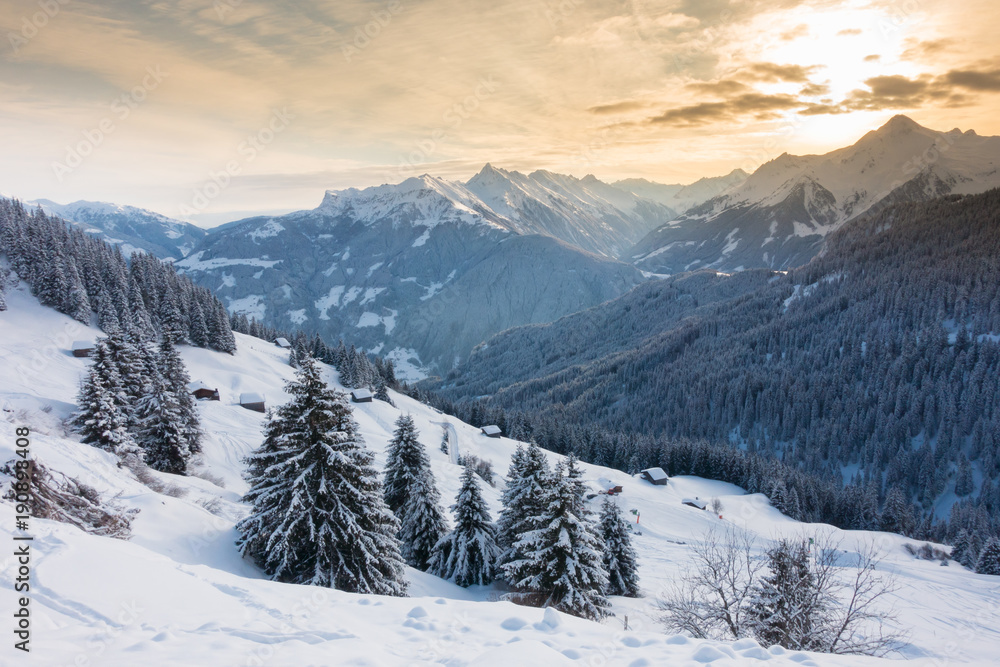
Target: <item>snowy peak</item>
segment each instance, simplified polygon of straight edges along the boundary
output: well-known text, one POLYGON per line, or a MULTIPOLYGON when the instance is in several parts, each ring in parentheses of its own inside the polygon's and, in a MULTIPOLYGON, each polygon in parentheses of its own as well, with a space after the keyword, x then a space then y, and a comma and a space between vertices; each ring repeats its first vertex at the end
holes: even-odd
POLYGON ((612 187, 655 201, 671 208, 680 214, 721 194, 730 188, 743 183, 749 174, 738 168, 723 176, 702 178, 688 185, 674 184, 662 184, 639 178, 627 179, 615 182, 612 187))
POLYGON ((90 233, 100 236, 108 242, 122 246, 126 254, 134 250, 147 251, 163 259, 181 259, 191 252, 196 243, 206 236, 208 232, 200 227, 145 209, 105 202, 79 201, 64 205, 44 199, 29 203, 40 206, 46 213, 60 217, 84 228, 90 233))
POLYGON ((984 137, 959 130, 940 132, 922 126, 902 114, 862 136, 855 144, 821 155, 796 156, 786 153, 762 165, 741 184, 735 185, 649 235, 629 254, 641 268, 659 273, 672 273, 706 267, 723 270, 758 267, 785 269, 808 261, 818 251, 826 235, 880 203, 923 200, 950 193, 975 194, 1000 185, 1000 137, 984 137))

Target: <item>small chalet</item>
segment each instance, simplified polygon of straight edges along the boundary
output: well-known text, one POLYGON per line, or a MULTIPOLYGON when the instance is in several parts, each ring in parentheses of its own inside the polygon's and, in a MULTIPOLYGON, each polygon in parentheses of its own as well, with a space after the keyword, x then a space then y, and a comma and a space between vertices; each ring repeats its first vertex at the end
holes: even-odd
POLYGON ((284 337, 279 337, 274 340, 276 346, 281 347, 279 348, 287 349, 292 347, 291 343, 284 337))
POLYGON ((198 380, 190 383, 187 386, 188 392, 192 394, 196 399, 205 400, 203 399, 218 401, 220 400, 220 395, 218 390, 210 387, 202 381, 198 380))
POLYGON ((597 483, 601 490, 601 492, 607 495, 617 495, 623 493, 623 487, 606 478, 598 478, 597 483))
POLYGON ((682 504, 688 506, 701 510, 706 510, 707 506, 706 501, 701 500, 697 497, 693 499, 691 498, 685 498, 681 500, 682 504))
POLYGON ((666 485, 668 480, 668 475, 660 467, 646 469, 641 471, 641 477, 647 481, 654 485, 666 485))
POLYGON ((71 347, 72 353, 74 357, 89 357, 93 352, 95 348, 95 344, 90 341, 74 341, 71 347))
POLYGON ((354 403, 368 403, 372 402, 373 396, 371 392, 367 389, 362 388, 360 389, 351 390, 351 398, 354 403))
POLYGON ((495 438, 500 438, 502 434, 501 430, 498 426, 494 425, 489 425, 482 427, 481 432, 488 437, 495 438))
POLYGON ((264 396, 259 393, 240 393, 239 402, 241 406, 247 409, 263 413, 266 412, 265 401, 264 396))

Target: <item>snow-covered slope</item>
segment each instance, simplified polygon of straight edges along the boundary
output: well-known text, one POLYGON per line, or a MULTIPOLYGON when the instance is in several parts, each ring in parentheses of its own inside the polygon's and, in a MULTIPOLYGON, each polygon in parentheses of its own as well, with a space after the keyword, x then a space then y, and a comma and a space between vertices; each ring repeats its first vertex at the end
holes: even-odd
POLYGON ((749 178, 649 234, 628 253, 641 269, 670 274, 703 267, 725 270, 759 267, 786 268, 803 264, 817 253, 826 235, 877 204, 925 200, 951 193, 975 194, 1000 185, 1000 137, 979 137, 973 130, 940 132, 923 127, 904 116, 896 116, 852 145, 823 155, 792 156, 786 153, 760 167, 749 178))
MULTIPOLYGON (((76 386, 88 363, 67 353, 70 341, 100 334, 40 305, 21 288, 8 292, 9 311, 0 313, 0 462, 13 459, 14 428, 30 426, 32 454, 49 468, 75 477, 139 511, 130 542, 87 535, 64 524, 32 519, 32 664, 169 665, 512 665, 770 665, 891 665, 876 659, 826 656, 759 647, 749 639, 729 644, 661 634, 655 600, 667 585, 681 577, 692 546, 711 528, 729 524, 752 531, 765 541, 782 535, 815 536, 828 527, 795 523, 779 514, 762 498, 726 484, 689 477, 673 477, 666 487, 654 487, 624 473, 591 465, 582 466, 587 479, 607 478, 625 487, 618 501, 627 512, 638 510, 641 534, 634 536, 645 598, 613 600, 616 616, 598 624, 552 612, 492 601, 490 588, 463 589, 409 569, 411 598, 385 598, 270 582, 234 552, 234 522, 246 511, 239 498, 246 489, 240 459, 260 443, 264 417, 234 404, 239 392, 261 392, 272 406, 288 399, 280 387, 292 374, 284 349, 238 334, 239 351, 233 356, 185 347, 182 352, 192 378, 219 388, 223 400, 198 404, 205 433, 204 460, 196 473, 217 480, 157 475, 178 490, 168 495, 150 491, 106 453, 78 442, 61 424, 73 409, 76 386), (719 497, 725 508, 722 518, 680 504, 681 499, 719 497)), ((908 540, 894 535, 835 532, 848 552, 861 540, 873 538, 885 549, 884 569, 895 572, 901 585, 893 600, 909 639, 901 654, 918 665, 993 664, 1000 633, 997 613, 1000 579, 914 559, 901 548, 908 540)), ((395 418, 404 412, 414 416, 445 503, 450 503, 459 486, 460 469, 438 447, 442 423, 451 422, 461 450, 491 461, 499 472, 505 471, 516 442, 485 437, 473 428, 393 392, 396 408, 378 401, 354 406, 363 436, 381 466, 395 418)), ((14 506, 1 502, 0 533, 9 541, 14 531, 14 506)), ((7 556, 2 569, 3 587, 10 592, 15 574, 13 557, 7 556)), ((499 489, 483 487, 494 518, 499 510, 499 489)), ((2 662, 15 662, 7 646, 2 662)))
POLYGON ((465 186, 425 175, 399 184, 327 193, 319 208, 283 216, 252 218, 212 232, 177 266, 197 282, 215 291, 233 312, 243 311, 273 326, 317 332, 332 340, 343 338, 414 367, 445 373, 483 340, 514 325, 545 322, 617 297, 644 279, 632 265, 586 251, 495 212, 465 186))
POLYGON ((79 224, 89 232, 99 236, 110 243, 121 245, 126 255, 136 249, 143 250, 163 259, 179 259, 187 255, 191 250, 208 232, 200 227, 144 209, 102 202, 79 201, 64 205, 42 199, 29 203, 40 205, 45 212, 79 224))

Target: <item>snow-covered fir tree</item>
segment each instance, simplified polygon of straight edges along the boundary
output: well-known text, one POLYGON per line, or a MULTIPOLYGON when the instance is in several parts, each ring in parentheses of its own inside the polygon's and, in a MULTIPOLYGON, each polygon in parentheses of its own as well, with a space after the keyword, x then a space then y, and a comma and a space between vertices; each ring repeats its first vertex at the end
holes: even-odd
POLYGON ((7 307, 5 296, 7 277, 7 270, 0 266, 0 312, 6 311, 7 307))
POLYGON ((523 525, 525 530, 519 534, 513 548, 517 558, 503 563, 504 576, 519 593, 520 601, 538 606, 551 606, 561 611, 585 618, 598 619, 608 615, 609 603, 604 594, 608 581, 603 566, 601 545, 590 522, 576 513, 581 501, 575 481, 567 476, 565 463, 560 463, 549 478, 543 501, 537 513, 528 515, 523 525))
POLYGON ((147 391, 137 407, 136 421, 137 429, 136 439, 144 454, 144 459, 149 466, 162 472, 181 474, 185 474, 187 461, 191 454, 188 443, 188 430, 179 400, 166 379, 153 364, 149 377, 147 391))
POLYGON ((377 375, 375 379, 375 387, 374 398, 389 404, 395 406, 391 398, 388 393, 387 385, 383 376, 377 375))
POLYGON ((603 564, 608 578, 607 595, 639 597, 639 583, 635 551, 631 543, 629 527, 618 505, 610 497, 606 497, 601 505, 600 525, 603 542, 603 564))
POLYGON ((408 564, 425 572, 430 568, 435 546, 447 533, 448 529, 443 509, 440 504, 440 496, 429 466, 418 473, 408 487, 408 496, 398 513, 401 526, 398 534, 401 544, 401 553, 408 564))
POLYGON ((419 435, 411 415, 401 415, 396 421, 394 435, 387 448, 387 459, 384 477, 384 491, 386 505, 398 516, 403 506, 413 495, 412 488, 423 470, 429 470, 429 460, 423 447, 418 439, 419 435))
POLYGON ((157 361, 159 372, 163 377, 169 390, 174 396, 183 426, 183 432, 188 450, 192 453, 201 452, 201 429, 196 404, 193 397, 187 388, 191 380, 176 348, 175 342, 177 334, 173 332, 164 332, 160 344, 157 361))
POLYGON ((128 430, 128 416, 120 408, 126 398, 120 375, 105 340, 100 338, 95 346, 91 368, 82 383, 78 399, 79 410, 74 417, 74 423, 82 437, 83 442, 116 454, 122 457, 137 452, 137 445, 128 430))
POLYGON ((292 400, 277 409, 265 427, 264 444, 248 458, 250 489, 244 499, 253 506, 250 515, 236 526, 240 535, 237 545, 241 553, 256 562, 272 579, 285 582, 331 587, 350 592, 403 596, 406 592, 403 561, 396 536, 400 524, 385 504, 372 453, 364 446, 345 394, 329 389, 321 377, 319 364, 309 356, 300 360, 295 379, 285 387, 292 400))
POLYGON ((978 558, 975 570, 977 574, 985 574, 989 575, 1000 576, 1000 540, 994 537, 988 541, 981 551, 978 558))
POLYGON ((519 445, 512 458, 507 477, 507 482, 502 495, 503 508, 497 522, 498 543, 502 551, 501 558, 501 565, 521 559, 525 556, 517 546, 519 537, 525 532, 534 528, 530 518, 539 516, 548 502, 548 493, 547 488, 551 474, 546 456, 533 440, 526 449, 519 445))
POLYGON ((818 650, 823 645, 819 630, 818 617, 823 611, 823 598, 820 594, 815 577, 810 568, 808 546, 803 542, 781 540, 767 552, 767 565, 769 572, 757 585, 748 606, 748 618, 757 640, 763 646, 779 645, 792 650, 818 650))
POLYGON ((953 545, 951 553, 951 558, 959 564, 974 571, 978 558, 978 554, 975 550, 975 547, 969 534, 965 529, 961 530, 953 541, 953 545))
POLYGON ((893 487, 888 493, 882 509, 879 521, 879 530, 886 532, 891 532, 906 535, 912 530, 913 518, 910 505, 906 500, 901 490, 897 487, 893 487))
POLYGON ((461 478, 462 484, 452 508, 456 527, 436 544, 429 572, 464 587, 475 585, 488 585, 496 579, 498 573, 497 568, 500 550, 496 542, 495 528, 492 523, 487 504, 482 496, 474 471, 470 466, 466 466, 461 478))

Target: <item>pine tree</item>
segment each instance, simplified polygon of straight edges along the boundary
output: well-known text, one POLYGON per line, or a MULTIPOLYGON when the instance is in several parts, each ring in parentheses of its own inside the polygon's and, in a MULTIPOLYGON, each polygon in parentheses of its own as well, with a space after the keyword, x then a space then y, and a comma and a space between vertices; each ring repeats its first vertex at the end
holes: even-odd
POLYGON ((968 458, 963 453, 959 459, 958 471, 955 484, 955 494, 960 497, 968 496, 974 489, 973 477, 972 472, 972 468, 968 458))
POLYGON ((409 495, 398 514, 401 525, 398 536, 401 543, 401 554, 408 564, 424 572, 429 569, 436 544, 448 533, 447 525, 443 510, 440 505, 440 495, 435 485, 429 465, 417 475, 408 489, 409 495))
POLYGON ((601 506, 600 523, 603 541, 603 564, 608 577, 607 595, 639 597, 638 576, 635 551, 631 543, 628 526, 618 505, 610 498, 605 498, 601 506))
POLYGON ((963 529, 958 534, 953 543, 953 547, 951 553, 951 559, 963 566, 974 570, 979 554, 975 554, 973 544, 967 531, 963 529))
POLYGON ((821 610, 822 599, 819 593, 816 580, 810 568, 808 548, 805 543, 782 540, 767 552, 768 575, 762 578, 756 587, 747 613, 758 642, 764 646, 779 645, 792 650, 807 650, 819 648, 819 638, 813 623, 821 610))
POLYGON ((1000 540, 995 537, 988 541, 981 551, 975 569, 976 573, 989 575, 1000 576, 1000 540))
POLYGON ((503 564, 504 575, 514 587, 522 592, 521 600, 539 606, 551 606, 561 611, 585 618, 599 619, 608 615, 609 601, 603 596, 608 580, 602 564, 602 550, 592 525, 576 513, 579 501, 574 481, 565 475, 566 465, 561 462, 548 480, 549 485, 538 513, 526 516, 525 531, 519 534, 513 548, 516 558, 503 564))
POLYGON ((385 402, 391 405, 395 406, 391 398, 388 393, 387 386, 384 379, 381 375, 377 375, 375 381, 375 387, 374 398, 385 402))
POLYGON ((201 451, 201 430, 196 403, 187 388, 191 381, 184 364, 175 346, 173 337, 169 332, 165 332, 161 339, 157 362, 159 370, 175 400, 182 424, 187 448, 192 454, 201 451))
POLYGON ((384 481, 385 504, 398 516, 405 505, 414 495, 413 487, 424 470, 429 470, 429 461, 422 445, 418 439, 418 433, 411 415, 401 415, 396 421, 394 435, 387 448, 387 458, 384 481))
POLYGON ((81 386, 78 400, 79 412, 74 416, 74 423, 82 437, 80 441, 122 456, 138 452, 136 444, 128 430, 128 416, 121 411, 120 406, 124 400, 124 391, 121 378, 109 352, 105 339, 100 339, 95 346, 91 368, 81 386))
POLYGON ((191 453, 188 445, 187 430, 179 402, 166 379, 155 368, 149 375, 149 383, 146 394, 137 407, 137 442, 143 450, 146 463, 151 467, 162 472, 181 474, 185 474, 187 461, 191 453))
POLYGON ((5 268, 0 267, 0 312, 7 311, 7 306, 5 298, 5 294, 7 279, 6 273, 7 273, 5 268))
POLYGON ((902 491, 897 487, 893 487, 886 496, 879 522, 879 530, 886 532, 891 532, 905 535, 910 533, 913 523, 912 513, 902 491))
POLYGON ((364 446, 345 394, 330 390, 321 377, 319 364, 307 356, 286 389, 293 399, 278 409, 266 425, 263 445, 248 458, 250 490, 244 499, 252 505, 251 514, 236 526, 240 536, 236 544, 242 554, 253 559, 273 580, 329 587, 352 592, 403 596, 406 591, 404 567, 396 534, 400 525, 384 503, 372 453, 364 446))
POLYGON ((538 516, 548 501, 546 487, 551 473, 544 453, 533 440, 526 450, 519 445, 513 456, 502 497, 503 508, 500 514, 497 525, 498 543, 502 550, 501 565, 523 558, 524 554, 518 552, 516 545, 521 534, 535 527, 529 525, 530 517, 538 516))
POLYGON ((487 504, 483 498, 474 471, 467 465, 462 476, 462 484, 452 509, 455 519, 455 528, 436 544, 429 572, 464 587, 475 585, 490 585, 498 575, 497 567, 500 551, 495 539, 495 528, 491 522, 487 504))

